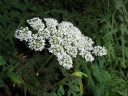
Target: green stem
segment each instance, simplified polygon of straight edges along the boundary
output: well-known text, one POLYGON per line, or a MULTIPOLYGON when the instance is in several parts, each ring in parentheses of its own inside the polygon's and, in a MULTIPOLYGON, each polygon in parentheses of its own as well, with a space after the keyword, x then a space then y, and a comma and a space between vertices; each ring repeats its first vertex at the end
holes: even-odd
POLYGON ((46 61, 40 68, 37 72, 37 73, 41 71, 43 69, 41 68, 45 68, 44 67, 53 56, 55 54, 52 54, 46 61))

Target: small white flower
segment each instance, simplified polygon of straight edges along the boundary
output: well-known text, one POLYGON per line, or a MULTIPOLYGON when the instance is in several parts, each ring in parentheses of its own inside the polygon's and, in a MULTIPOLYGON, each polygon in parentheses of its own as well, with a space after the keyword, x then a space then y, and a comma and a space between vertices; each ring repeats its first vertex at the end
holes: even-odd
POLYGON ((38 35, 44 37, 46 39, 50 38, 50 32, 46 27, 44 30, 40 31, 38 31, 38 35))
POLYGON ((50 36, 54 36, 52 35, 57 34, 57 30, 56 27, 47 27, 47 31, 48 29, 50 33, 50 36))
POLYGON ((45 23, 46 21, 46 26, 49 27, 56 27, 58 24, 57 20, 52 18, 44 18, 45 23))
POLYGON ((27 20, 27 23, 35 30, 40 31, 44 30, 45 25, 44 24, 40 18, 38 17, 34 17, 34 18, 27 20))
POLYGON ((45 41, 43 37, 40 36, 39 38, 38 34, 33 34, 31 39, 30 39, 28 43, 30 49, 31 48, 33 50, 38 51, 42 51, 43 50, 45 45, 45 41))
POLYGON ((80 55, 84 58, 85 58, 86 61, 88 61, 92 62, 94 59, 94 58, 91 53, 91 52, 84 50, 80 52, 79 55, 80 55))
POLYGON ((57 44, 54 44, 49 47, 51 48, 48 48, 49 52, 54 53, 56 55, 59 53, 63 53, 64 51, 63 47, 57 44))
POLYGON ((64 39, 62 40, 61 44, 64 48, 71 45, 71 39, 62 38, 64 39))
POLYGON ((64 68, 69 69, 73 67, 72 63, 73 65, 72 58, 64 52, 61 54, 61 55, 61 57, 59 57, 60 55, 56 55, 58 58, 57 60, 60 62, 58 63, 64 67, 64 68))
POLYGON ((97 56, 102 56, 107 54, 107 49, 104 47, 99 46, 95 46, 93 50, 93 53, 97 56))
POLYGON ((69 28, 73 27, 73 24, 70 22, 62 21, 62 23, 58 24, 58 28, 64 29, 68 30, 66 29, 69 28))
POLYGON ((62 42, 62 38, 58 37, 57 38, 54 34, 53 36, 49 38, 49 43, 52 45, 56 44, 60 45, 63 41, 62 42))
POLYGON ((22 26, 21 28, 16 30, 14 35, 15 37, 16 38, 21 40, 19 41, 21 41, 25 40, 26 42, 30 39, 31 39, 32 32, 28 29, 28 27, 23 28, 22 26))
POLYGON ((68 47, 64 47, 66 48, 66 52, 70 55, 74 57, 76 57, 77 53, 77 48, 74 46, 66 46, 68 47))

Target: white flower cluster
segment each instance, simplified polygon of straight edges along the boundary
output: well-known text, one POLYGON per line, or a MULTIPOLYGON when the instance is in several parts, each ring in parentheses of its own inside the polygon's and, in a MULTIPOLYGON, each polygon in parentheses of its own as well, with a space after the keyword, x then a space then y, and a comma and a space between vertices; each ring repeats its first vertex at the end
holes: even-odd
POLYGON ((31 39, 32 32, 28 29, 28 27, 23 28, 22 26, 21 28, 16 30, 14 35, 16 39, 17 38, 21 40, 19 41, 24 41, 22 40, 29 41, 27 40, 31 39))
POLYGON ((43 30, 45 26, 43 22, 42 24, 42 20, 38 17, 36 18, 34 18, 27 20, 27 23, 35 30, 42 31, 43 30))
POLYGON ((27 41, 30 48, 36 51, 41 51, 44 49, 45 45, 45 41, 46 39, 49 41, 50 47, 48 48, 49 52, 54 53, 52 54, 56 55, 58 62, 59 60, 60 65, 64 66, 67 69, 69 69, 73 67, 73 63, 72 58, 73 56, 75 58, 78 54, 82 56, 86 61, 88 61, 92 62, 94 59, 95 58, 91 55, 94 54, 97 56, 102 56, 107 54, 107 50, 105 47, 97 46, 94 47, 92 46, 94 42, 93 42, 91 38, 88 37, 83 35, 79 29, 75 27, 72 23, 64 21, 60 23, 56 22, 58 21, 52 18, 44 18, 45 23, 43 23, 41 19, 38 17, 34 17, 34 18, 27 20, 27 22, 33 29, 37 31, 37 33, 36 34, 32 34, 32 33, 28 28, 28 27, 25 28, 21 27, 21 28, 16 30, 14 36, 22 41, 23 40, 27 41))
POLYGON ((93 50, 93 53, 97 56, 102 56, 107 54, 107 49, 104 47, 99 46, 95 46, 93 50))

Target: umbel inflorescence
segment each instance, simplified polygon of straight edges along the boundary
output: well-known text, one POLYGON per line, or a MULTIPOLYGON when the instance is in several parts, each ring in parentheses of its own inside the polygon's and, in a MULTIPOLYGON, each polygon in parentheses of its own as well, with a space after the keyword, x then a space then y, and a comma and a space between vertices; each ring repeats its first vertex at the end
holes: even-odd
POLYGON ((105 47, 97 46, 92 46, 94 42, 93 42, 91 38, 88 37, 83 35, 80 30, 71 23, 69 22, 63 21, 60 23, 58 23, 56 19, 50 18, 44 18, 44 24, 42 21, 39 17, 34 17, 34 18, 27 20, 27 23, 34 29, 32 30, 36 30, 38 32, 35 34, 33 34, 31 30, 30 31, 28 27, 23 28, 22 26, 21 28, 16 30, 14 35, 16 39, 17 38, 21 40, 19 41, 23 41, 23 40, 27 42, 30 49, 37 51, 42 51, 45 47, 46 43, 45 42, 47 39, 51 47, 48 48, 49 52, 53 53, 57 58, 57 59, 60 64, 61 65, 65 67, 63 68, 69 69, 73 67, 73 63, 72 58, 74 58, 78 55, 80 55, 87 61, 88 61, 92 62, 94 59, 93 54, 97 56, 102 56, 107 54, 107 50, 105 47))

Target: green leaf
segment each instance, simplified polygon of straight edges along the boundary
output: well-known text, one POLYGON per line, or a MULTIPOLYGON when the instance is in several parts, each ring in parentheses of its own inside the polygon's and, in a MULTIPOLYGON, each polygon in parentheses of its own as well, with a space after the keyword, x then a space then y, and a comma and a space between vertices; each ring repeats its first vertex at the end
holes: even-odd
POLYGON ((12 16, 19 16, 20 14, 20 12, 16 10, 11 10, 10 13, 12 16))
POLYGON ((12 72, 8 71, 7 73, 11 80, 14 84, 24 84, 23 80, 16 74, 12 72))
POLYGON ((3 64, 7 64, 5 60, 4 60, 2 56, 0 56, 0 66, 5 65, 3 64))
POLYGON ((54 92, 53 91, 52 96, 56 96, 58 95, 54 92))
POLYGON ((102 59, 99 59, 99 66, 101 70, 104 66, 105 61, 103 57, 102 59))
POLYGON ((111 12, 110 14, 106 14, 108 15, 104 17, 106 18, 104 18, 99 22, 102 23, 108 21, 112 15, 111 12))
POLYGON ((65 94, 64 90, 63 85, 59 85, 59 88, 57 94, 61 93, 61 95, 64 95, 65 94))
POLYGON ((72 92, 73 96, 78 96, 73 90, 72 92))
POLYGON ((69 84, 65 82, 63 80, 58 82, 54 85, 56 86, 57 85, 61 85, 59 84, 64 85, 70 86, 69 85, 69 84))
POLYGON ((126 51, 126 56, 128 59, 128 51, 126 51))
POLYGON ((113 29, 104 36, 104 38, 107 36, 114 34, 119 31, 117 30, 119 29, 115 28, 113 29))
POLYGON ((2 79, 0 79, 0 87, 4 87, 4 83, 2 79))
POLYGON ((88 77, 85 73, 76 71, 76 72, 73 73, 69 76, 75 76, 82 77, 83 76, 88 77))

